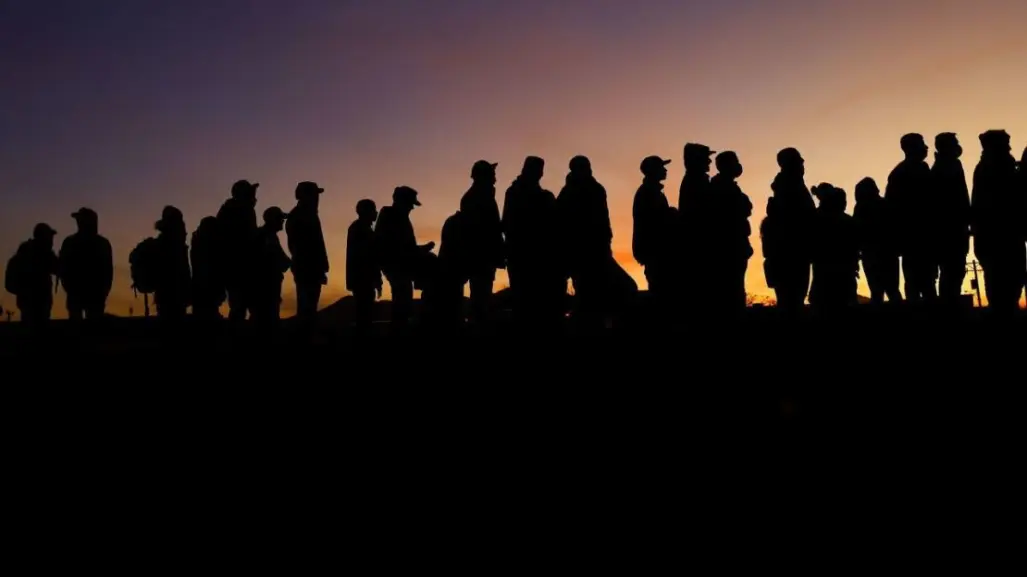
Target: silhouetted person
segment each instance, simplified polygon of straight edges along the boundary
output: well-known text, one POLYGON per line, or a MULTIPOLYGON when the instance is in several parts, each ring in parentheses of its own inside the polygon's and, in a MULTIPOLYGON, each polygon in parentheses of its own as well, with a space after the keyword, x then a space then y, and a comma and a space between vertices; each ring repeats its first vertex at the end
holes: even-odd
POLYGON ((905 286, 906 299, 912 301, 930 300, 936 296, 935 285, 937 268, 934 262, 934 250, 931 244, 931 232, 933 224, 933 202, 931 198, 932 180, 930 169, 925 161, 928 155, 928 147, 920 134, 906 134, 901 139, 900 144, 906 158, 895 167, 889 175, 884 197, 894 218, 896 246, 901 257, 905 286))
POLYGON ((393 330, 399 331, 404 329, 409 321, 413 298, 413 290, 415 278, 423 268, 424 254, 434 249, 434 242, 418 246, 410 215, 414 207, 421 205, 417 197, 417 191, 407 186, 400 186, 393 190, 393 204, 381 209, 375 229, 375 238, 382 271, 389 283, 392 295, 392 316, 393 330))
POLYGON ((279 236, 289 215, 285 213, 278 207, 272 206, 263 212, 263 226, 258 229, 254 285, 252 290, 255 320, 267 327, 275 327, 279 324, 282 298, 282 287, 285 274, 293 263, 282 247, 279 236))
POLYGON ((229 319, 236 321, 245 320, 248 311, 252 312, 250 302, 256 242, 256 232, 258 227, 256 211, 256 194, 260 183, 251 183, 246 180, 240 180, 233 184, 230 198, 224 202, 217 214, 218 225, 222 254, 223 269, 229 306, 229 319))
POLYGON ((463 303, 464 297, 464 286, 468 279, 470 253, 473 249, 467 236, 468 224, 466 215, 459 210, 445 220, 442 229, 438 256, 433 298, 429 312, 431 320, 437 328, 449 330, 462 326, 464 321, 463 303))
MULTIPOLYGON (((1024 205, 1022 222, 1023 226, 1022 237, 1027 244, 1027 147, 1024 148, 1018 167, 1018 183, 1019 197, 1024 205)), ((1024 290, 1027 291, 1027 275, 1024 276, 1024 290)))
POLYGON ((462 198, 460 206, 463 222, 463 236, 466 241, 466 256, 467 275, 470 286, 471 317, 478 325, 486 322, 497 268, 505 268, 503 239, 500 213, 496 200, 496 164, 483 160, 474 163, 471 171, 472 185, 462 198))
POLYGON ((530 156, 525 159, 521 173, 507 189, 504 200, 502 219, 506 245, 507 267, 513 299, 514 315, 522 322, 530 325, 558 322, 562 314, 563 301, 566 294, 566 281, 561 275, 559 262, 555 195, 542 187, 541 182, 544 172, 544 160, 535 156, 530 156))
POLYGON ((1018 190, 1016 162, 1011 153, 1010 136, 1004 130, 990 130, 980 135, 982 154, 973 176, 971 223, 974 239, 975 253, 982 265, 989 308, 1004 312, 1015 310, 1027 275, 1027 256, 1024 243, 1024 204, 1022 190, 1018 190))
POLYGON ((679 190, 678 206, 680 230, 679 242, 681 243, 679 270, 683 292, 682 297, 685 307, 694 308, 705 298, 706 290, 704 282, 705 274, 687 275, 688 270, 708 270, 712 263, 712 256, 708 251, 708 216, 711 210, 711 180, 710 173, 714 151, 704 144, 689 143, 684 146, 683 153, 685 172, 679 190))
POLYGON ((105 313, 106 302, 113 283, 113 255, 110 242, 98 233, 98 215, 90 208, 82 208, 71 215, 78 225, 78 231, 68 237, 63 241, 59 255, 59 275, 67 297, 67 308, 71 320, 91 319, 102 319, 105 313))
POLYGON ((362 335, 368 334, 371 327, 376 296, 381 297, 383 283, 381 270, 375 244, 374 225, 378 215, 377 205, 371 199, 361 199, 356 205, 357 218, 349 227, 347 236, 346 287, 353 295, 355 303, 355 322, 358 333, 362 335))
POLYGON ((804 160, 795 148, 785 148, 778 153, 777 160, 780 169, 771 186, 773 195, 768 200, 766 217, 761 225, 761 234, 764 259, 764 270, 768 286, 775 290, 778 307, 790 314, 802 309, 809 289, 814 234, 817 212, 810 192, 804 180, 805 171, 804 160))
POLYGON ((718 314, 737 316, 743 313, 746 307, 745 278, 748 262, 753 253, 750 240, 751 232, 750 218, 753 206, 748 196, 740 189, 737 180, 743 173, 743 168, 736 154, 730 150, 716 156, 717 174, 711 180, 711 206, 708 215, 708 231, 707 244, 711 257, 710 276, 708 301, 713 304, 712 311, 718 314))
POLYGON ((226 299, 225 280, 217 218, 210 216, 203 218, 192 235, 190 245, 190 260, 192 271, 192 304, 193 316, 202 320, 216 320, 222 318, 219 310, 226 299))
POLYGON ((54 289, 53 277, 59 273, 58 258, 53 249, 56 231, 43 222, 34 227, 32 238, 20 244, 15 255, 11 258, 5 271, 5 289, 16 297, 16 305, 19 310, 22 322, 30 326, 38 326, 46 324, 51 319, 54 289))
POLYGON ((167 206, 163 209, 161 219, 155 223, 155 228, 158 232, 157 240, 157 261, 155 271, 157 275, 157 284, 155 292, 155 301, 158 318, 170 321, 178 321, 185 317, 186 310, 190 303, 191 277, 186 227, 181 211, 174 206, 167 206))
POLYGON ((931 192, 934 207, 932 211, 934 236, 935 262, 940 271, 938 287, 940 297, 949 303, 958 302, 966 272, 966 259, 969 252, 970 198, 963 166, 960 160, 963 150, 955 133, 942 133, 935 137, 935 162, 931 169, 933 185, 931 192))
POLYGON ((845 213, 847 203, 845 192, 841 189, 824 183, 814 187, 812 194, 819 200, 813 246, 813 278, 809 296, 811 306, 816 310, 836 311, 841 308, 855 305, 857 301, 857 283, 859 267, 859 244, 857 230, 852 217, 845 213))
POLYGON ((327 277, 329 270, 329 261, 318 210, 320 197, 324 190, 313 182, 305 181, 299 183, 295 189, 296 207, 290 212, 286 225, 288 245, 292 258, 292 271, 296 288, 297 308, 297 318, 301 324, 310 327, 316 320, 318 304, 323 286, 327 284, 327 277))
POLYGON ((893 303, 901 302, 902 298, 899 289, 899 258, 894 243, 894 225, 890 216, 888 204, 880 195, 879 187, 872 178, 864 178, 856 185, 855 192, 856 201, 853 215, 863 267, 871 293, 872 302, 879 304, 884 302, 885 295, 893 303))
POLYGON ((664 191, 664 181, 667 176, 666 165, 672 162, 657 156, 648 156, 640 163, 643 181, 635 194, 633 204, 633 221, 632 252, 635 259, 643 267, 649 287, 649 294, 657 314, 674 316, 670 313, 676 308, 676 301, 680 298, 678 276, 680 268, 677 256, 678 234, 677 210, 670 206, 664 191))
POLYGON ((573 284, 576 300, 575 319, 588 327, 599 328, 604 324, 606 317, 623 313, 637 292, 637 285, 614 260, 611 247, 612 235, 606 190, 593 176, 590 162, 585 156, 577 156, 571 159, 565 185, 557 197, 558 220, 561 232, 565 269, 573 284))

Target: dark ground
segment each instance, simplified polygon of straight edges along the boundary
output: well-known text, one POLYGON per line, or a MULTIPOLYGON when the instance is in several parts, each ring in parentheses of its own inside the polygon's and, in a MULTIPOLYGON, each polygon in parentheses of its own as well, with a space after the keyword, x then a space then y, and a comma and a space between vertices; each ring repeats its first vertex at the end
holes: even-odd
POLYGON ((1000 321, 980 315, 938 316, 916 311, 863 311, 843 320, 782 321, 771 310, 755 311, 743 323, 663 332, 608 331, 600 335, 519 334, 508 327, 451 338, 420 336, 353 342, 344 330, 328 326, 310 343, 287 329, 276 344, 229 332, 185 331, 168 334, 143 322, 123 320, 90 335, 61 326, 35 341, 3 329, 5 458, 11 508, 28 536, 61 529, 108 542, 105 546, 173 557, 181 540, 266 567, 345 567, 469 569, 479 574, 504 569, 599 569, 636 574, 709 567, 718 574, 743 566, 824 573, 857 566, 903 571, 968 563, 976 574, 1022 574, 1027 544, 1025 517, 1025 319, 1000 321))

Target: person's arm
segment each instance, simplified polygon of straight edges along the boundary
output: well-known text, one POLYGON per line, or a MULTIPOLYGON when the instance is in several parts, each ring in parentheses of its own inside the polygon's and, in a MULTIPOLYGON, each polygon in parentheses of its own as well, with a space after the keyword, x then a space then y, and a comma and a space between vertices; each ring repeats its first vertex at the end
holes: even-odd
POLYGON ((68 239, 65 239, 62 243, 60 250, 57 256, 57 264, 55 273, 58 279, 65 278, 69 267, 68 259, 69 261, 68 248, 68 239))
POLYGON ((613 234, 609 208, 608 206, 607 193, 606 189, 600 185, 599 188, 600 192, 602 213, 600 216, 602 220, 602 224, 606 234, 608 242, 612 242, 613 234))
POLYGON ((114 268, 113 261, 113 253, 111 244, 107 239, 103 239, 103 250, 102 275, 101 275, 103 291, 103 295, 109 295, 113 285, 114 268))
POLYGON ((313 239, 316 246, 318 260, 320 261, 321 269, 326 276, 330 269, 330 268, 326 245, 319 216, 315 221, 314 233, 317 237, 313 239))

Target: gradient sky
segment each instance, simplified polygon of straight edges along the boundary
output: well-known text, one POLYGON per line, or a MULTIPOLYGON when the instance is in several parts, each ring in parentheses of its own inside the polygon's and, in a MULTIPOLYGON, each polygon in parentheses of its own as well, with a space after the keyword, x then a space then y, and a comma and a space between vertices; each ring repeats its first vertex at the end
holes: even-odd
MULTIPOLYGON (((630 257, 631 198, 640 180, 638 161, 651 153, 673 158, 667 189, 676 204, 682 144, 691 140, 738 152, 746 171, 740 182, 756 206, 754 231, 763 215, 778 149, 795 145, 806 156, 808 183, 828 181, 849 190, 865 175, 883 181, 901 156, 897 141, 904 132, 959 132, 969 173, 979 156, 978 133, 994 127, 1010 131, 1017 155, 1027 141, 1027 3, 1022 0, 721 0, 516 0, 0 0, 0 267, 41 220, 65 234, 75 229, 69 213, 83 205, 99 211, 102 230, 114 242, 117 272, 110 310, 123 315, 132 301, 126 255, 151 229, 165 203, 180 206, 190 229, 220 206, 235 179, 260 181, 260 210, 275 203, 289 210, 296 181, 310 179, 326 187, 321 210, 333 270, 322 306, 344 294, 345 235, 357 200, 366 197, 387 205, 393 188, 402 183, 419 189, 424 206, 412 215, 420 240, 438 240, 439 228, 469 184, 469 168, 478 157, 499 162, 499 198, 528 154, 548 159, 545 185, 558 192, 571 156, 586 153, 609 193, 618 257, 644 287, 644 276, 630 257)), ((755 233, 756 256, 749 262, 749 292, 768 294, 755 233)), ((294 308, 289 278, 285 309, 294 308)), ((3 294, 0 303, 13 307, 13 297, 3 294)), ((62 295, 54 313, 64 315, 62 295)))

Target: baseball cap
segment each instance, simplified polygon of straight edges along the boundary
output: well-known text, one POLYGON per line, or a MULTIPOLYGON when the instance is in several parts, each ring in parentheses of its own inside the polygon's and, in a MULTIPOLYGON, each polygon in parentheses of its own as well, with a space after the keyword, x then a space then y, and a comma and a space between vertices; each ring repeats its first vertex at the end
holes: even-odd
POLYGON ((643 159, 640 164, 640 171, 644 174, 649 174, 658 170, 673 162, 671 160, 663 158, 659 156, 652 155, 643 159))
POLYGON ((711 150, 708 146, 697 143, 687 143, 684 147, 684 156, 688 158, 702 156, 708 157, 717 154, 717 151, 711 150))
POLYGON ((91 220, 97 220, 98 216, 96 212, 91 209, 86 207, 83 207, 76 211, 71 214, 72 218, 78 220, 82 219, 91 220))
POLYGON ((324 188, 320 187, 317 183, 310 181, 303 181, 298 184, 295 191, 296 197, 306 194, 320 194, 324 192, 324 188))
POLYGON ((51 237, 56 235, 57 231, 45 223, 38 223, 33 230, 33 237, 51 237))
POLYGON ((393 196, 393 201, 405 201, 409 202, 415 206, 422 206, 417 197, 419 193, 414 189, 408 186, 399 186, 394 189, 393 196))
POLYGON ((259 183, 252 183, 247 180, 239 180, 234 183, 231 190, 233 195, 243 192, 255 191, 259 187, 259 183))
POLYGON ((478 160, 473 164, 471 171, 471 177, 473 178, 479 175, 486 174, 494 174, 495 170, 499 163, 494 163, 484 160, 478 160))
POLYGON ((263 215, 263 219, 266 221, 276 220, 277 219, 284 220, 288 218, 288 213, 286 213, 280 208, 276 206, 271 206, 264 211, 263 215))

